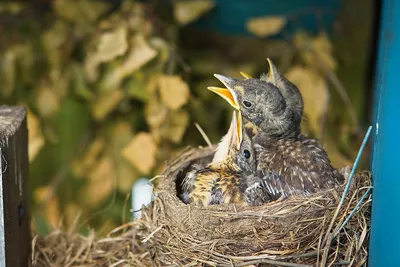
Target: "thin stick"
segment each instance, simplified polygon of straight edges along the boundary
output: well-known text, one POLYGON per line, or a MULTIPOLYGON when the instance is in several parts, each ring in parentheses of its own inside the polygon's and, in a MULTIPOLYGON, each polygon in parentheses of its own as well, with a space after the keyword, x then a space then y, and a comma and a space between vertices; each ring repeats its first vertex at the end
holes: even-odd
POLYGON ((34 258, 35 254, 36 243, 39 236, 37 234, 32 240, 31 245, 32 249, 31 254, 31 261, 34 262, 35 256, 34 258))
POLYGON ((352 179, 355 173, 355 171, 358 165, 363 151, 370 135, 372 130, 372 126, 370 126, 365 136, 357 156, 351 172, 347 183, 345 189, 343 193, 340 201, 329 226, 325 236, 324 241, 326 241, 328 236, 330 233, 333 227, 333 225, 339 213, 339 211, 343 204, 346 196, 350 187, 352 179))
POLYGON ((214 251, 213 254, 220 257, 227 259, 239 261, 238 260, 244 261, 259 260, 281 260, 296 259, 308 257, 312 257, 317 255, 318 251, 314 251, 306 253, 296 255, 280 256, 264 254, 252 256, 233 256, 221 254, 217 252, 214 251))
POLYGON ((124 224, 126 223, 126 212, 128 204, 129 199, 131 195, 131 193, 128 193, 125 198, 123 209, 122 218, 123 225, 124 224))
POLYGON ((287 259, 291 258, 295 259, 307 257, 312 257, 319 254, 320 250, 316 250, 318 251, 314 251, 302 254, 291 256, 284 256, 280 258, 289 258, 287 259))
POLYGON ((360 148, 354 164, 344 191, 339 205, 342 206, 345 200, 345 198, 350 187, 351 182, 354 175, 357 167, 361 158, 363 151, 367 142, 372 130, 372 126, 369 126, 368 130, 365 136, 361 146, 360 148))
MULTIPOLYGON (((258 260, 248 261, 246 262, 233 264, 236 267, 248 266, 254 264, 258 264, 263 263, 272 265, 276 266, 293 267, 312 267, 312 265, 299 264, 287 262, 277 261, 273 260, 262 259, 258 260)), ((226 266, 231 266, 229 265, 223 265, 226 266)))
POLYGON ((327 260, 328 258, 328 254, 330 249, 330 245, 332 241, 333 237, 331 233, 328 233, 327 237, 327 241, 326 244, 327 244, 324 248, 320 265, 320 267, 325 267, 326 265, 327 260))
POLYGON ((348 261, 339 260, 338 262, 335 262, 330 265, 332 266, 347 265, 350 265, 350 262, 348 261))
POLYGON ((200 126, 198 123, 194 123, 196 127, 209 147, 211 148, 212 146, 212 144, 210 140, 204 131, 200 126))
MULTIPOLYGON (((323 231, 321 231, 321 233, 318 239, 317 254, 317 259, 316 257, 317 261, 316 266, 319 266, 320 254, 321 247, 323 235, 323 231)), ((323 221, 322 225, 325 225, 326 223, 326 217, 324 217, 324 221, 323 221)))
POLYGON ((371 188, 369 188, 364 194, 361 199, 357 204, 355 208, 354 208, 350 214, 337 230, 334 232, 334 236, 336 236, 348 222, 360 207, 364 200, 370 192, 371 190, 371 188))
POLYGON ((165 225, 161 225, 151 233, 145 238, 142 240, 142 243, 146 243, 153 235, 162 229, 165 225))
MULTIPOLYGON (((334 72, 333 72, 326 67, 324 65, 320 59, 320 65, 328 78, 337 90, 337 91, 348 109, 348 111, 353 122, 356 126, 357 128, 357 132, 359 129, 359 123, 358 116, 353 104, 352 103, 348 94, 347 91, 334 72)), ((315 55, 318 57, 317 53, 315 55)))
POLYGON ((126 262, 128 261, 126 259, 122 259, 118 261, 109 266, 110 267, 114 267, 126 262))

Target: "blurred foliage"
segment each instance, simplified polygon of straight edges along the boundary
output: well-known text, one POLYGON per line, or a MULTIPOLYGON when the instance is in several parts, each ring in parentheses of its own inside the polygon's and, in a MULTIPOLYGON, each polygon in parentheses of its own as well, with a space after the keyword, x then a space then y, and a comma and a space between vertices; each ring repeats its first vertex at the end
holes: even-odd
POLYGON ((29 151, 34 220, 37 231, 44 233, 53 227, 75 225, 80 214, 79 227, 88 225, 105 233, 130 218, 129 194, 133 183, 139 176, 152 177, 161 171, 166 160, 183 146, 206 144, 193 124, 198 122, 213 142, 217 142, 227 129, 231 112, 229 105, 205 88, 218 83, 212 74, 219 72, 236 78, 241 70, 254 75, 267 71, 266 56, 270 57, 282 72, 300 88, 305 101, 304 131, 324 142, 335 166, 343 166, 352 162, 360 142, 359 108, 353 106, 335 73, 338 66, 330 38, 323 32, 314 37, 300 30, 289 40, 268 39, 282 30, 286 23, 285 17, 267 17, 255 18, 247 22, 247 28, 255 37, 226 37, 196 31, 190 24, 215 6, 212 1, 174 1, 171 6, 162 1, 127 1, 55 0, 41 5, 6 2, 0 4, 0 79, 2 86, 0 98, 3 103, 25 105, 28 110, 29 136, 29 151), (330 95, 339 95, 337 103, 332 103, 330 95))

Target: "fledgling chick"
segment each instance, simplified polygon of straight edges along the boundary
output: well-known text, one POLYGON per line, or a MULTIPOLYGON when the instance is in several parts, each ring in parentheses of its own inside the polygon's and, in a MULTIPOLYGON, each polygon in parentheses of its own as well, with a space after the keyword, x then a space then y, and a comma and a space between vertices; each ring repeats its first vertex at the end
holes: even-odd
POLYGON ((246 200, 244 196, 244 192, 247 186, 243 176, 244 170, 248 172, 255 172, 256 167, 253 148, 251 144, 251 138, 242 143, 242 118, 240 113, 238 119, 234 110, 232 119, 228 133, 222 139, 218 146, 212 162, 206 168, 192 171, 187 173, 182 183, 182 187, 183 191, 182 198, 185 203, 191 203, 204 206, 212 205, 216 204, 233 203, 241 205, 247 205, 246 200))
POLYGON ((251 122, 259 131, 266 132, 271 136, 275 135, 279 137, 285 136, 289 137, 300 133, 300 125, 303 114, 304 105, 302 96, 298 88, 278 72, 271 60, 267 59, 269 64, 270 72, 266 75, 261 75, 260 79, 255 79, 245 74, 246 79, 236 79, 217 74, 213 75, 218 79, 227 87, 225 88, 215 87, 211 86, 207 88, 216 93, 222 97, 236 109, 241 111, 244 118, 251 122))
POLYGON ((321 145, 316 140, 300 135, 294 138, 270 140, 266 143, 260 134, 253 139, 257 163, 256 177, 261 178, 260 184, 267 187, 270 195, 278 197, 286 197, 296 195, 308 195, 326 189, 332 188, 343 182, 343 176, 332 166, 328 155, 321 145), (256 140, 260 137, 263 141, 256 140))
POLYGON ((220 95, 234 107, 242 112, 243 116, 248 122, 247 124, 256 128, 256 132, 252 139, 256 156, 257 166, 257 172, 254 176, 254 186, 264 184, 279 195, 286 196, 312 193, 324 189, 330 188, 343 181, 343 177, 332 165, 326 152, 317 140, 305 137, 300 131, 300 125, 303 112, 303 102, 302 97, 298 89, 278 72, 270 60, 270 71, 268 75, 264 75, 259 79, 235 79, 219 75, 215 75, 227 88, 208 87, 213 91, 220 95))

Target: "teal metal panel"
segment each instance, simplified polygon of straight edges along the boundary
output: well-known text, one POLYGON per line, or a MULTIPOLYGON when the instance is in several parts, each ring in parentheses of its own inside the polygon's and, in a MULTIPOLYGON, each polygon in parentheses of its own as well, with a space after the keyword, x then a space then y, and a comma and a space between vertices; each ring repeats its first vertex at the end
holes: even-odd
POLYGON ((398 254, 400 250, 400 157, 400 122, 399 118, 400 112, 400 72, 399 68, 400 56, 400 0, 383 0, 379 46, 374 99, 375 115, 373 167, 373 192, 372 215, 369 266, 373 267, 390 266, 400 266, 400 258, 398 254))
POLYGON ((313 33, 317 33, 322 29, 328 31, 332 28, 332 25, 340 9, 340 0, 214 0, 215 4, 215 8, 206 15, 201 17, 199 21, 195 23, 195 26, 204 29, 225 34, 242 35, 249 35, 246 29, 246 24, 247 20, 253 17, 259 17, 271 15, 280 15, 288 18, 288 22, 287 26, 284 30, 284 35, 280 37, 286 37, 297 30, 302 29, 313 33))

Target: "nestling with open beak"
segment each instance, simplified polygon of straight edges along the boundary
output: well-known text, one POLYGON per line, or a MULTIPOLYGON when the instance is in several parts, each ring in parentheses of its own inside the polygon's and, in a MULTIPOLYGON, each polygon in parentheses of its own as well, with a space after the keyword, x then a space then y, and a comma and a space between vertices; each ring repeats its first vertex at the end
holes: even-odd
POLYGON ((247 138, 246 142, 242 142, 242 117, 239 112, 238 118, 234 110, 232 119, 228 133, 222 139, 218 146, 212 162, 204 169, 196 170, 187 173, 182 183, 183 193, 181 197, 185 203, 191 203, 204 206, 212 205, 216 204, 233 203, 241 205, 247 205, 244 195, 244 192, 247 186, 243 176, 244 170, 247 172, 255 172, 256 168, 253 148, 251 143, 251 139, 247 138))
POLYGON ((261 79, 255 79, 244 73, 241 74, 247 79, 242 80, 228 77, 218 74, 213 75, 222 82, 227 88, 223 88, 210 86, 208 89, 216 93, 222 97, 236 109, 241 111, 243 117, 253 124, 257 130, 267 133, 270 136, 286 137, 294 136, 300 133, 300 125, 303 114, 303 107, 304 109, 303 99, 297 87, 280 74, 277 69, 273 64, 271 60, 267 59, 270 67, 270 72, 266 75, 261 75, 261 79))
POLYGON ((260 79, 254 79, 246 76, 244 80, 236 79, 219 75, 214 75, 228 88, 209 87, 209 89, 224 98, 236 109, 241 111, 244 118, 254 133, 252 140, 256 157, 257 171, 254 177, 254 187, 264 184, 281 195, 286 196, 311 193, 332 187, 343 181, 343 178, 336 169, 332 167, 330 160, 326 152, 317 140, 305 137, 300 131, 300 125, 303 112, 303 100, 299 90, 282 75, 277 70, 269 59, 270 71, 268 75, 262 75, 260 79), (280 186, 282 180, 286 186, 280 186))

